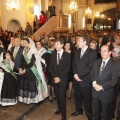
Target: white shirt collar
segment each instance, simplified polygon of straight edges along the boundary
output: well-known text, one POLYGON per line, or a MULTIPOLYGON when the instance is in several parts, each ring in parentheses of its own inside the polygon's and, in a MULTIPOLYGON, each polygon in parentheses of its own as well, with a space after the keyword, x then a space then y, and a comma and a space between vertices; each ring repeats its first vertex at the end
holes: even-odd
POLYGON ((109 58, 105 60, 103 58, 102 62, 105 61, 105 65, 106 65, 110 58, 109 56, 109 58))
POLYGON ((57 56, 58 54, 59 53, 60 53, 60 59, 62 55, 64 50, 63 49, 59 52, 57 50, 57 56))
POLYGON ((17 47, 15 47, 15 49, 19 49, 21 47, 19 46, 17 47))
POLYGON ((87 50, 88 46, 84 47, 86 48, 80 49, 85 52, 87 50))

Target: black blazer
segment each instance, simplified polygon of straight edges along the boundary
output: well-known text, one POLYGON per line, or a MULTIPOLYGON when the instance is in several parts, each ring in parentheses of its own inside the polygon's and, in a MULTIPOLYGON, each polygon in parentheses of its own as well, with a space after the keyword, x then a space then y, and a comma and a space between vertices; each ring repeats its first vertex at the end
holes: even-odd
POLYGON ((13 56, 14 52, 14 48, 16 47, 12 47, 11 49, 12 59, 15 64, 14 69, 15 72, 18 72, 18 68, 21 68, 23 57, 23 53, 24 47, 22 46, 20 46, 15 59, 14 58, 13 56))
POLYGON ((87 87, 90 87, 91 86, 90 77, 90 72, 93 66, 93 64, 97 57, 97 55, 96 51, 93 50, 88 47, 83 56, 82 57, 81 59, 80 57, 81 49, 78 49, 75 53, 73 63, 73 72, 74 74, 78 74, 79 78, 82 79, 82 83, 81 81, 82 85, 83 85, 87 87))
POLYGON ((101 101, 106 102, 112 102, 114 98, 114 87, 117 83, 118 79, 119 68, 117 63, 114 61, 113 60, 111 57, 110 59, 106 65, 100 77, 99 76, 99 71, 102 63, 102 59, 98 59, 95 63, 91 72, 91 79, 92 83, 94 81, 96 81, 100 86, 101 84, 104 90, 99 91, 97 92, 93 87, 92 92, 93 98, 99 98, 101 101))
POLYGON ((1 54, 1 53, 6 51, 5 48, 1 47, 0 48, 0 56, 1 54))
MULTIPOLYGON (((49 70, 52 75, 53 79, 56 77, 59 77, 61 80, 59 84, 59 85, 63 86, 67 86, 68 76, 69 71, 70 67, 70 54, 65 51, 63 51, 63 53, 61 57, 59 65, 57 65, 57 51, 54 51, 51 56, 51 60, 49 70)), ((54 81, 55 80, 52 80, 53 84, 55 84, 54 81)))

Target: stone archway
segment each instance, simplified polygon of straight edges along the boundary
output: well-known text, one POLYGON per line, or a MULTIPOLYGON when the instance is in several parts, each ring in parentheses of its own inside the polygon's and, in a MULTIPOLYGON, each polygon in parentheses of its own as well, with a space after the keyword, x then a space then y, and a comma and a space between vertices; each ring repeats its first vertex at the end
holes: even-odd
POLYGON ((16 32, 19 28, 21 26, 20 22, 16 19, 12 19, 8 22, 7 29, 9 31, 16 32))

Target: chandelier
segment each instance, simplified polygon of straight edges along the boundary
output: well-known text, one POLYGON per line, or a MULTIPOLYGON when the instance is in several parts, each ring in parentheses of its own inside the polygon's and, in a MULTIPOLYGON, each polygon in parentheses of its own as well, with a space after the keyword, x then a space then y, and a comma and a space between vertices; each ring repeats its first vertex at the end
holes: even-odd
POLYGON ((85 10, 85 14, 89 17, 92 12, 92 11, 89 7, 85 10))
POLYGON ((78 6, 76 2, 74 0, 70 2, 69 9, 71 13, 76 12, 78 10, 78 6))
POLYGON ((20 8, 19 0, 7 0, 6 3, 7 9, 9 10, 16 11, 14 10, 19 10, 20 8))
POLYGON ((95 14, 95 17, 98 18, 100 17, 100 12, 97 11, 95 14))

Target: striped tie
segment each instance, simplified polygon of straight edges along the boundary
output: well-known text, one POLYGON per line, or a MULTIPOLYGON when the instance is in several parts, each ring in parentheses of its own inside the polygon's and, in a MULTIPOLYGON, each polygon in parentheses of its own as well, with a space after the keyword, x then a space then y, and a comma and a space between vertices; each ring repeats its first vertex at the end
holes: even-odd
POLYGON ((59 64, 60 60, 60 53, 58 53, 57 64, 59 64))
POLYGON ((103 61, 102 64, 101 68, 100 66, 99 77, 100 77, 105 67, 105 61, 103 61))
POLYGON ((18 50, 18 48, 15 48, 14 55, 13 54, 14 60, 16 58, 18 50))

